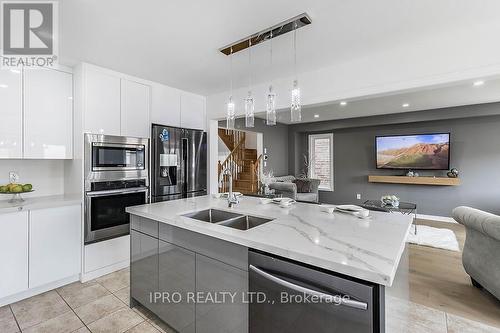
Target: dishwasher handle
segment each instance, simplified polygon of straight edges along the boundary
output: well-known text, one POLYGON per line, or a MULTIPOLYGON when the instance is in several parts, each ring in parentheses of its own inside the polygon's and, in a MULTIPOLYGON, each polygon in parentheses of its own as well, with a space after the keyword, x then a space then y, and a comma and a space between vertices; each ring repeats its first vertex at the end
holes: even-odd
MULTIPOLYGON (((292 283, 271 274, 250 264, 249 269, 260 275, 265 278, 270 280, 282 286, 286 287, 295 291, 299 292, 313 296, 319 297, 321 299, 336 299, 337 297, 333 295, 328 294, 308 288, 292 283)), ((362 310, 367 310, 368 306, 367 303, 349 299, 345 299, 344 297, 340 297, 340 304, 345 306, 362 310)))

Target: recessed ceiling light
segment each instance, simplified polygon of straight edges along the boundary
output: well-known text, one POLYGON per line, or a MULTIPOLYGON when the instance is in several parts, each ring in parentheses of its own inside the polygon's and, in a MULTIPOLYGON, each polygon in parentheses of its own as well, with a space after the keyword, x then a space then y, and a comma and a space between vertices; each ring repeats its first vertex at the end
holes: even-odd
POLYGON ((346 106, 347 104, 347 102, 345 101, 341 101, 340 104, 342 106, 346 106))
POLYGON ((405 103, 401 105, 403 106, 401 107, 406 108, 410 106, 410 104, 409 103, 405 103))
POLYGON ((6 84, 0 84, 0 88, 8 88, 8 85, 6 84))
POLYGON ((316 114, 315 113, 314 118, 319 118, 319 116, 320 115, 316 114))
POLYGON ((477 81, 476 80, 473 84, 473 86, 480 86, 484 85, 485 82, 481 80, 477 81))

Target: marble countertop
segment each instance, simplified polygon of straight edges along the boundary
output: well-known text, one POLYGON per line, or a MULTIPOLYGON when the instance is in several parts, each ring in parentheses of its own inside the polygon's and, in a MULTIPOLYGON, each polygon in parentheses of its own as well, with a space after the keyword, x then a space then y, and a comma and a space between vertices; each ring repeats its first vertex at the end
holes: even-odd
POLYGON ((259 198, 245 196, 240 199, 240 204, 228 209, 226 200, 209 196, 198 197, 131 207, 126 209, 129 213, 231 242, 350 276, 387 286, 392 285, 401 256, 405 248, 405 241, 412 223, 412 216, 379 212, 370 212, 371 218, 362 219, 346 214, 336 212, 332 214, 321 212, 318 205, 301 203, 296 203, 290 208, 282 208, 274 204, 261 204, 259 198), (262 217, 275 218, 272 221, 244 231, 191 219, 180 215, 209 208, 213 208, 262 217))
POLYGON ((24 202, 9 203, 10 198, 8 195, 2 195, 9 198, 5 200, 0 200, 0 214, 9 213, 24 210, 30 210, 48 208, 66 206, 72 205, 81 204, 82 200, 81 194, 65 194, 61 195, 44 196, 25 198, 24 202))

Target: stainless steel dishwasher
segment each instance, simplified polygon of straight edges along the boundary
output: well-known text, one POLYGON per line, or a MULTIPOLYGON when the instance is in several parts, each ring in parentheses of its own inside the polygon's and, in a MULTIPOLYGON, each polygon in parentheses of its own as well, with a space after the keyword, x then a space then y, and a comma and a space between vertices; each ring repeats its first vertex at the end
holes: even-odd
POLYGON ((249 253, 249 288, 251 300, 249 307, 249 333, 293 333, 297 332, 334 333, 385 333, 384 292, 384 287, 379 285, 343 276, 330 272, 313 268, 285 259, 272 256, 252 249, 249 253))

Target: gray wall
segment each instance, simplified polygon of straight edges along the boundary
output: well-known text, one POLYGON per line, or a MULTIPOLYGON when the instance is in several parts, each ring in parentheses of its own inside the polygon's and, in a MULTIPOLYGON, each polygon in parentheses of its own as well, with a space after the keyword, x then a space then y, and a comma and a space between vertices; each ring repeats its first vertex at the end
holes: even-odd
MULTIPOLYGON (((278 123, 274 126, 267 126, 264 119, 256 118, 255 119, 253 128, 245 128, 245 118, 238 118, 235 122, 235 129, 263 133, 263 147, 267 149, 268 160, 267 161, 267 166, 264 171, 273 170, 274 176, 287 175, 289 168, 288 164, 289 160, 288 154, 289 152, 288 133, 288 126, 283 124, 278 123)), ((226 120, 218 122, 220 127, 225 128, 226 126, 226 120)))
MULTIPOLYGON (((378 199, 385 194, 396 194, 403 201, 418 203, 418 212, 422 214, 450 216, 453 208, 460 205, 467 205, 495 213, 500 213, 500 115, 480 116, 476 115, 500 113, 500 103, 464 107, 415 112, 393 116, 390 115, 313 123, 289 126, 289 139, 290 143, 289 164, 291 174, 298 174, 302 168, 302 155, 307 153, 307 135, 311 133, 334 132, 334 160, 335 190, 331 192, 320 192, 320 201, 330 203, 357 203, 356 194, 360 193, 363 201, 367 199, 378 199), (462 184, 458 186, 434 186, 367 183, 367 175, 374 174, 397 175, 405 172, 396 170, 377 170, 375 166, 374 139, 376 135, 426 133, 427 132, 451 132, 451 166, 459 170, 462 184)), ((445 176, 445 171, 420 172, 421 175, 445 176)))

